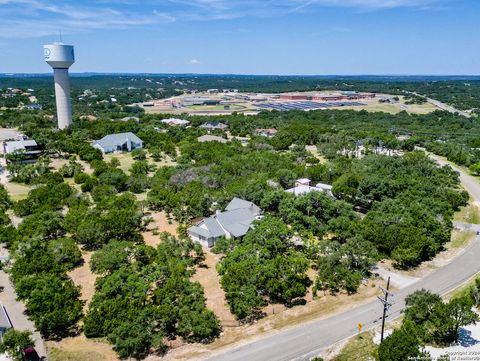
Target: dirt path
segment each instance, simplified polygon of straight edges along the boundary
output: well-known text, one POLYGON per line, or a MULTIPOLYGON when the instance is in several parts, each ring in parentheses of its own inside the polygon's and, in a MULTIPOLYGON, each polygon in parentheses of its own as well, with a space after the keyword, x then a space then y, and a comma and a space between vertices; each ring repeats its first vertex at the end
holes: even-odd
POLYGON ((220 320, 222 327, 233 327, 238 326, 238 322, 232 314, 227 303, 224 292, 220 284, 220 278, 216 270, 216 266, 219 261, 220 256, 212 254, 209 250, 205 250, 206 259, 204 263, 206 267, 199 267, 192 279, 198 282, 203 286, 205 293, 207 307, 215 313, 220 320))
POLYGON ((81 287, 81 294, 80 299, 85 301, 84 309, 86 309, 93 296, 95 292, 95 283, 96 277, 91 271, 89 265, 90 260, 94 252, 84 252, 83 255, 84 263, 80 266, 69 272, 68 271, 68 276, 72 279, 75 284, 81 287))

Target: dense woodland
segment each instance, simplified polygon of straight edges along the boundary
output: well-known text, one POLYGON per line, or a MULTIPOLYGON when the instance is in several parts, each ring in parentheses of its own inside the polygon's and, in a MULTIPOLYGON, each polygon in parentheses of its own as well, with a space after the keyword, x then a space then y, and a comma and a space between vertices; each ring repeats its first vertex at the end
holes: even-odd
POLYGON ((204 260, 204 250, 185 236, 186 227, 222 208, 235 196, 254 202, 264 210, 264 217, 240 240, 221 239, 212 250, 222 256, 217 268, 231 312, 243 323, 263 317, 265 307, 272 303, 282 303, 289 307, 303 304, 309 286, 318 298, 327 293, 355 293, 380 259, 389 258, 400 268, 412 268, 435 256, 450 238, 453 213, 468 202, 468 194, 460 188, 458 174, 448 167, 440 168, 415 146, 421 146, 452 158, 442 147, 460 147, 472 157, 465 165, 474 165, 480 162, 475 156, 480 128, 475 118, 469 119, 443 112, 421 115, 375 113, 331 110, 307 112, 265 112, 249 117, 237 114, 217 118, 228 124, 231 135, 251 137, 246 147, 237 141, 200 143, 195 139, 206 132, 198 127, 207 120, 203 117, 188 117, 193 126, 186 128, 169 127, 165 133, 157 131, 164 116, 139 113, 140 121, 112 121, 110 110, 98 110, 98 120, 77 119, 68 131, 57 131, 48 109, 36 112, 7 109, 0 114, 0 126, 18 127, 44 147, 44 155, 36 164, 22 165, 15 162, 8 166, 12 181, 32 186, 27 197, 13 201, 4 187, 0 188, 0 237, 9 250, 13 262, 6 265, 19 297, 26 304, 28 314, 46 339, 57 339, 83 331, 87 337, 105 337, 121 357, 142 358, 150 352, 165 352, 167 341, 178 337, 187 342, 210 342, 221 333, 219 319, 206 307, 203 287, 190 279, 204 260), (135 132, 146 143, 146 150, 132 152, 134 162, 126 173, 117 161, 108 161, 88 143, 109 133, 135 132), (148 211, 164 211, 179 223, 180 238, 162 234, 160 245, 156 248, 144 245, 141 233, 148 224, 148 211), (83 263, 81 250, 94 251, 89 267, 97 276, 93 299, 84 311, 80 290, 66 273, 83 263), (302 177, 333 185, 333 195, 317 192, 297 197, 284 191, 302 177), (260 127, 276 127, 279 131, 274 138, 254 137, 254 130, 260 127), (69 161, 57 171, 51 170, 50 161, 61 158, 69 161), (377 154, 379 149, 402 150, 403 157, 377 154), (366 153, 360 157, 352 155, 360 144, 366 153), (158 162, 169 159, 168 167, 158 162), (312 268, 316 276, 307 276, 312 268))

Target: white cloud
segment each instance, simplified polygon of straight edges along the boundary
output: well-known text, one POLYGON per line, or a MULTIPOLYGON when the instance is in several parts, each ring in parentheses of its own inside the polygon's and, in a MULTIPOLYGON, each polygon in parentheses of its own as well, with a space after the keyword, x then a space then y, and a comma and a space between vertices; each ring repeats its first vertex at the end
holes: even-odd
POLYGON ((197 59, 191 59, 188 63, 188 64, 193 65, 198 65, 202 63, 197 59))
POLYGON ((125 28, 133 26, 150 26, 165 23, 170 23, 176 20, 174 16, 156 10, 136 12, 122 10, 113 6, 81 5, 77 3, 65 1, 33 0, 0 0, 0 38, 20 38, 39 37, 58 34, 59 30, 66 34, 83 32, 97 29, 120 28, 125 28))
POLYGON ((177 21, 192 21, 225 20, 243 17, 268 17, 281 16, 297 12, 305 12, 317 7, 345 7, 362 10, 378 10, 398 8, 425 8, 454 0, 143 0, 87 0, 83 1, 65 0, 0 0, 0 38, 24 38, 57 35, 60 29, 64 34, 69 34, 102 29, 137 27, 152 27, 177 21))

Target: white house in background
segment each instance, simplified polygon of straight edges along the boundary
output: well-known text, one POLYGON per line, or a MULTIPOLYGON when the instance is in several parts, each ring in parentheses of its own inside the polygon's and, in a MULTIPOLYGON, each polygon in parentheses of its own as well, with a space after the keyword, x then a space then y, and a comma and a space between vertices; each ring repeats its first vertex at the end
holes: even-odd
POLYGON ((137 136, 133 133, 129 132, 127 133, 111 134, 106 136, 99 140, 92 142, 92 147, 99 149, 103 153, 107 153, 127 151, 129 152, 135 149, 143 148, 143 141, 137 136))
POLYGON ((216 214, 204 219, 188 229, 187 232, 191 239, 207 247, 213 247, 215 243, 220 237, 224 237, 228 239, 241 237, 245 235, 252 226, 253 221, 261 219, 262 210, 252 202, 246 201, 235 197, 227 206, 224 212, 217 211, 216 214))
POLYGON ((313 192, 325 192, 330 195, 332 195, 332 186, 327 184, 319 183, 314 186, 311 186, 311 180, 306 178, 298 179, 295 183, 294 188, 288 189, 287 188, 286 192, 294 194, 295 196, 299 196, 313 192))
POLYGON ((161 120, 161 122, 170 126, 180 126, 185 127, 189 125, 191 123, 188 121, 183 119, 173 118, 167 118, 169 119, 165 119, 161 120))
POLYGON ((201 125, 200 128, 205 129, 210 132, 211 131, 218 130, 225 131, 228 129, 228 125, 225 124, 217 121, 212 121, 214 122, 208 122, 201 125))

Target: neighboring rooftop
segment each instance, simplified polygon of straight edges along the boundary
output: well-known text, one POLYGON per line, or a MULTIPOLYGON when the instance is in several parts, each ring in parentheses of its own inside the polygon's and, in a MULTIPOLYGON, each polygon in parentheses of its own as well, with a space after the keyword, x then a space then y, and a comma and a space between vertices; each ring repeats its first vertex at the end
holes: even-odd
POLYGON ((226 130, 228 127, 229 126, 225 124, 217 121, 212 121, 214 122, 208 122, 201 125, 200 128, 206 129, 209 130, 226 130))
POLYGON ((163 119, 161 122, 165 124, 167 124, 171 126, 186 126, 190 124, 190 122, 186 120, 182 119, 174 118, 170 118, 166 119, 163 119))
POLYGON ((197 138, 198 143, 199 142, 212 142, 214 141, 222 143, 227 143, 227 140, 224 138, 216 136, 210 135, 204 135, 197 138))
POLYGON ((100 149, 105 152, 121 151, 124 150, 130 151, 134 149, 143 147, 143 141, 137 136, 133 132, 123 133, 111 134, 107 135, 101 139, 93 142, 92 145, 93 146, 100 149))
POLYGON ((15 152, 18 151, 24 152, 37 147, 37 144, 35 140, 31 139, 30 140, 10 141, 6 141, 4 145, 4 151, 6 154, 10 154, 15 152))
POLYGON ((314 186, 310 186, 311 180, 309 179, 305 178, 303 179, 299 179, 295 182, 295 186, 291 189, 287 189, 285 192, 292 193, 296 196, 300 196, 312 192, 325 192, 330 195, 332 194, 332 186, 327 184, 319 183, 314 186))

